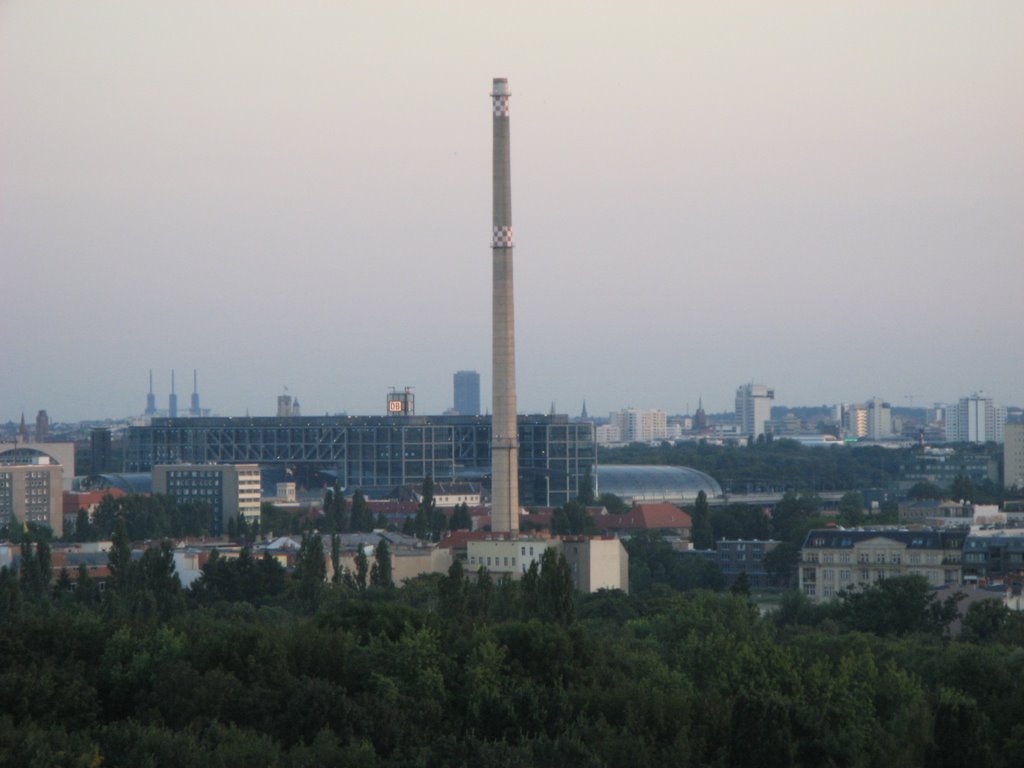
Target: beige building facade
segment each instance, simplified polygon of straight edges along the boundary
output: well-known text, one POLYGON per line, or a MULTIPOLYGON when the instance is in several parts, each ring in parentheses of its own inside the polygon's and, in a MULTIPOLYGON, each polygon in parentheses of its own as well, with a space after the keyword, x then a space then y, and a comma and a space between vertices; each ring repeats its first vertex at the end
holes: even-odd
POLYGON ((55 537, 63 536, 63 465, 51 462, 48 456, 37 456, 32 463, 12 465, 0 465, 0 527, 9 526, 13 516, 21 524, 32 522, 49 527, 55 537))

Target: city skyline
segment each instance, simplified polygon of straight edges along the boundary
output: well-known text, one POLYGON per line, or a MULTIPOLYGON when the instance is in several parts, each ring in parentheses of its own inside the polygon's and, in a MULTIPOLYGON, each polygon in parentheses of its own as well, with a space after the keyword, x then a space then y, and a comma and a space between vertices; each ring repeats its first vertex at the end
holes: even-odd
POLYGON ((420 413, 441 413, 448 407, 454 370, 479 369, 482 392, 490 391, 486 244, 489 199, 485 116, 479 114, 480 83, 498 71, 514 81, 517 95, 518 396, 522 413, 579 412, 584 398, 595 415, 633 404, 682 414, 702 396, 708 412, 729 411, 738 384, 754 379, 774 386, 779 404, 807 405, 885 397, 896 406, 951 402, 980 389, 1004 406, 1024 404, 1023 332, 1015 292, 1024 273, 1024 160, 1020 148, 1023 9, 1018 4, 864 3, 855 8, 569 4, 546 10, 454 5, 305 3, 286 10, 269 3, 215 7, 185 1, 172 7, 12 2, 0 9, 2 159, 6 183, 0 210, 8 304, 0 330, 6 376, 0 378, 0 422, 44 409, 58 422, 142 414, 151 367, 158 404, 166 403, 171 369, 203 371, 203 405, 222 415, 270 414, 283 385, 302 399, 304 413, 380 414, 389 386, 415 386, 420 413))

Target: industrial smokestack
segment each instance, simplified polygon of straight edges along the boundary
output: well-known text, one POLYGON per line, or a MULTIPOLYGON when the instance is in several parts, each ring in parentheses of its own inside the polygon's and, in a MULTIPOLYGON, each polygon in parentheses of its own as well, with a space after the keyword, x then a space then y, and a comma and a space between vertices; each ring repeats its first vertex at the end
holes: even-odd
POLYGON ((516 398, 513 281, 513 245, 511 211, 509 93, 507 78, 494 78, 492 91, 493 131, 493 202, 492 235, 493 290, 492 365, 492 530, 496 532, 517 532, 519 524, 517 403, 516 398))
POLYGON ((169 396, 169 401, 168 416, 172 418, 177 417, 177 396, 175 390, 175 375, 172 369, 171 386, 171 392, 169 396))
POLYGON ((151 368, 149 371, 149 390, 147 395, 146 404, 145 415, 152 416, 156 414, 156 402, 155 395, 153 391, 153 373, 151 368))
POLYGON ((197 383, 197 370, 194 368, 194 388, 191 396, 190 411, 190 415, 197 417, 201 415, 200 400, 197 383))

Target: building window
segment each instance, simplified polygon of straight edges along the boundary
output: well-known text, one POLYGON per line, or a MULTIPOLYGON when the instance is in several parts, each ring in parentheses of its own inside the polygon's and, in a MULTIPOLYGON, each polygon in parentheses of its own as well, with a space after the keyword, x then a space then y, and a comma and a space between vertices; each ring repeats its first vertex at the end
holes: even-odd
POLYGON ((804 584, 804 594, 811 597, 815 596, 815 584, 804 584))

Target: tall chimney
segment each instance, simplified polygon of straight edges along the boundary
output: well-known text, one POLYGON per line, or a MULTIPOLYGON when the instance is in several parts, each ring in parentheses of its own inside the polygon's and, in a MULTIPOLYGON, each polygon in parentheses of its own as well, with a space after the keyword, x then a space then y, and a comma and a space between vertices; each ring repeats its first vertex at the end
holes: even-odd
POLYGON ((168 416, 172 418, 177 418, 177 396, 175 390, 175 375, 172 369, 171 386, 171 391, 169 398, 168 416))
POLYGON ((509 102, 510 95, 507 78, 494 78, 491 92, 493 113, 493 199, 492 260, 493 264, 492 393, 492 530, 496 532, 517 532, 519 525, 518 460, 518 438, 515 369, 513 280, 513 245, 511 211, 509 102))

